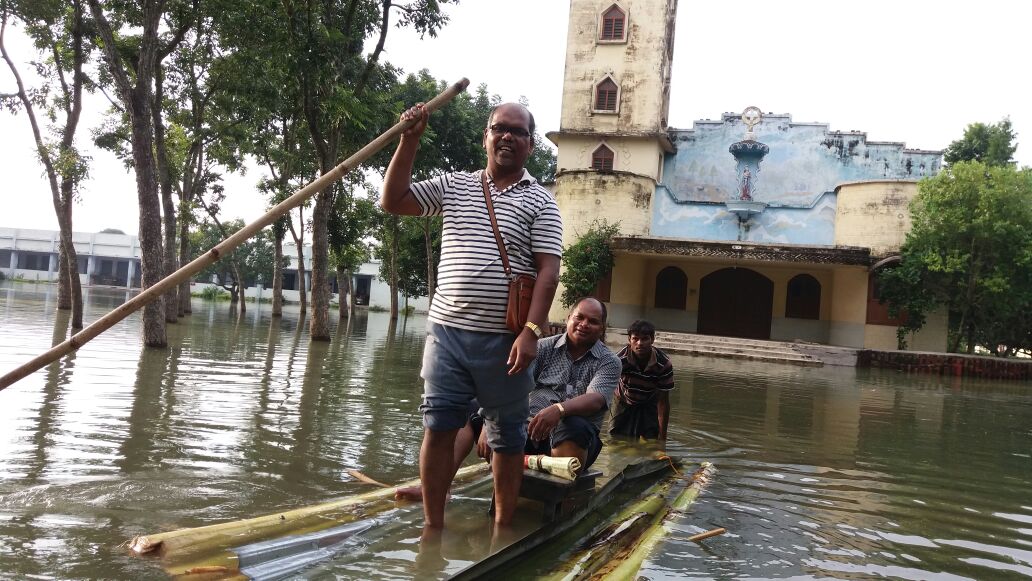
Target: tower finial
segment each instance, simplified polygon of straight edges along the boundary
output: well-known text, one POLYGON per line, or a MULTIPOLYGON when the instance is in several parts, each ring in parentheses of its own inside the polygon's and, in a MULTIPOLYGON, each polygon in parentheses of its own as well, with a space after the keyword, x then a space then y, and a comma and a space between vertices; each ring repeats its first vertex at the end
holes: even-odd
POLYGON ((748 106, 743 112, 741 117, 747 128, 745 140, 755 140, 755 135, 753 131, 754 126, 758 124, 762 121, 762 112, 758 107, 752 106, 748 106))

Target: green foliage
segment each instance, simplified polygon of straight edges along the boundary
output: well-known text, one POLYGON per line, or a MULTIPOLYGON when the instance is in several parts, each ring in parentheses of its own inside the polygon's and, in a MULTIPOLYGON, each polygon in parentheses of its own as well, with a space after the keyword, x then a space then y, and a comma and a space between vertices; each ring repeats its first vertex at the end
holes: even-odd
MULTIPOLYGON (((272 232, 267 228, 245 242, 229 255, 225 256, 196 275, 196 279, 210 282, 213 278, 224 288, 230 289, 234 283, 230 259, 236 258, 245 287, 256 285, 259 279, 266 285, 271 285, 273 279, 274 255, 272 232)), ((208 220, 199 224, 197 231, 191 233, 192 260, 209 250, 223 240, 222 232, 208 220)), ((235 220, 223 224, 228 235, 234 233, 244 226, 243 220, 235 220)), ((284 257, 284 265, 288 264, 288 258, 284 257)))
POLYGON ((555 181, 555 176, 557 169, 557 159, 555 151, 550 147, 540 135, 537 134, 532 152, 525 165, 529 173, 543 183, 551 183, 555 181))
POLYGON ((1016 136, 1008 117, 995 124, 973 123, 966 128, 962 138, 951 143, 944 151, 944 159, 947 164, 952 164, 962 161, 978 161, 993 166, 1009 165, 1018 146, 1014 141, 1016 136))
POLYGON ((572 244, 565 249, 562 259, 563 269, 560 280, 564 287, 561 299, 563 306, 569 308, 579 298, 590 295, 604 277, 612 271, 615 260, 609 244, 619 232, 619 223, 610 224, 604 220, 596 221, 592 223, 587 232, 582 235, 572 244))
POLYGON ((346 195, 338 195, 335 200, 334 210, 330 215, 328 225, 329 248, 331 263, 347 271, 357 270, 361 264, 369 260, 371 253, 366 240, 373 228, 376 209, 372 201, 365 198, 358 198, 349 193, 346 195))
POLYGON ((901 250, 901 264, 881 275, 882 296, 888 302, 891 314, 907 313, 907 320, 899 336, 923 326, 929 313, 938 308, 948 309, 952 328, 951 350, 955 350, 963 340, 969 353, 978 345, 1008 353, 1032 347, 1032 169, 1019 170, 1011 165, 995 166, 975 161, 958 161, 935 177, 923 179, 912 207, 913 225, 901 250))
POLYGON ((119 229, 115 228, 106 228, 102 230, 98 233, 105 234, 112 234, 125 235, 125 232, 119 229))
POLYGON ((217 286, 207 286, 197 294, 203 299, 211 301, 225 301, 230 299, 230 294, 223 289, 217 286))

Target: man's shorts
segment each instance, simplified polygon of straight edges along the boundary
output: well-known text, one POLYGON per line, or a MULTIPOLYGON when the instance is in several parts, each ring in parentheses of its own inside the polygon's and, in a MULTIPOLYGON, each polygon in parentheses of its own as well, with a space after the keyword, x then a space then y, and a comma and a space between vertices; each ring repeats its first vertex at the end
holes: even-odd
POLYGON ((490 333, 465 330, 430 322, 427 327, 427 336, 424 348, 421 376, 425 381, 423 401, 421 407, 424 426, 433 431, 445 431, 462 428, 469 418, 469 401, 475 397, 481 406, 480 413, 484 418, 488 445, 497 453, 517 453, 522 450, 526 441, 529 410, 528 396, 533 387, 533 380, 527 370, 511 377, 507 373, 509 367, 506 363, 515 337, 509 333, 490 333))
POLYGON ((560 421, 552 433, 550 439, 538 442, 528 439, 524 450, 525 454, 540 454, 551 455, 551 450, 563 442, 571 441, 580 447, 586 450, 584 470, 591 466, 598 456, 602 447, 599 429, 587 419, 581 416, 569 416, 560 421))

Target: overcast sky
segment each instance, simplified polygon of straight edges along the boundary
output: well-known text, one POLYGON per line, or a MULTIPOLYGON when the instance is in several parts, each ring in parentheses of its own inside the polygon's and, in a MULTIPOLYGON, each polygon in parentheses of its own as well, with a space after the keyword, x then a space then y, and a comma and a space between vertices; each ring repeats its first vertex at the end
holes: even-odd
MULTIPOLYGON (((722 113, 756 105, 764 112, 789 113, 796 122, 827 122, 832 130, 864 130, 872 141, 904 141, 909 148, 940 149, 961 136, 968 122, 992 123, 1009 116, 1018 135, 1017 161, 1032 166, 1032 94, 1029 68, 1032 3, 994 0, 976 2, 873 0, 852 3, 801 0, 779 3, 754 1, 720 2, 681 0, 678 12, 669 121, 672 127, 689 128, 696 119, 719 119, 722 113)), ((388 35, 385 58, 410 73, 426 67, 435 77, 452 81, 464 76, 511 101, 526 95, 542 133, 559 128, 569 1, 561 0, 466 0, 446 7, 451 20, 436 38, 421 39, 396 28, 388 35)), ((50 192, 34 154, 27 118, 0 111, 0 195, 5 211, 0 217, 0 226, 57 229, 50 192)), ((75 231, 94 232, 107 227, 136 233, 137 209, 134 176, 107 152, 92 151, 91 177, 74 212, 75 231)), ((228 177, 225 215, 251 220, 263 213, 265 205, 253 192, 258 174, 228 177)), ((27 76, 31 49, 18 29, 9 29, 8 49, 27 76)), ((105 102, 91 97, 78 143, 88 149, 89 128, 98 124, 105 102)), ((12 92, 14 85, 8 69, 0 67, 0 92, 12 92)))

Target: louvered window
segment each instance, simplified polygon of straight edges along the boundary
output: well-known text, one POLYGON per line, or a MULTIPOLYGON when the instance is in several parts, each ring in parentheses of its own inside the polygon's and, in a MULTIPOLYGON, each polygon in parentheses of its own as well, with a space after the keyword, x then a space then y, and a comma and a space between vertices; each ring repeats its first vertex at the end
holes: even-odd
POLYGON ((599 111, 617 111, 617 98, 618 88, 615 82, 611 78, 606 78, 596 86, 596 94, 594 110, 599 111))
POLYGON ((592 168, 599 171, 612 171, 614 167, 614 153, 611 149, 604 145, 600 145, 594 152, 592 158, 592 168))
POLYGON ((623 40, 624 36, 626 19, 624 12, 614 5, 602 15, 602 25, 601 40, 623 40))

